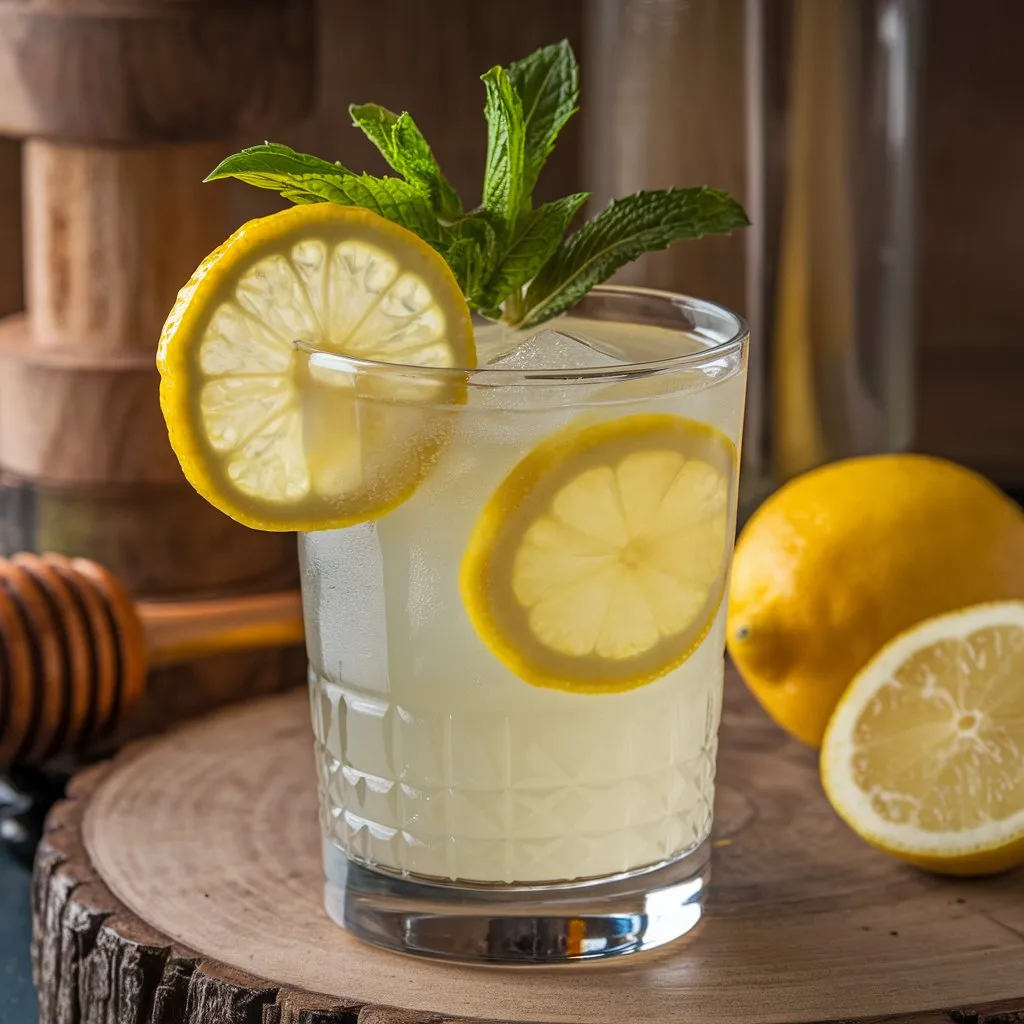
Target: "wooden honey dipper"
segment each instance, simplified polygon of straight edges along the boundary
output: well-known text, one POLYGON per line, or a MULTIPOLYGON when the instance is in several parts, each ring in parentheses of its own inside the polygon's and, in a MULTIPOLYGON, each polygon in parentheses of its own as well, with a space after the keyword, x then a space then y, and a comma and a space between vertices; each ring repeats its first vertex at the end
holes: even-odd
POLYGON ((298 591, 189 602, 134 602, 110 572, 93 561, 54 554, 23 554, 0 560, 0 766, 41 763, 60 754, 82 751, 114 732, 142 694, 148 669, 209 655, 302 643, 304 632, 298 591))

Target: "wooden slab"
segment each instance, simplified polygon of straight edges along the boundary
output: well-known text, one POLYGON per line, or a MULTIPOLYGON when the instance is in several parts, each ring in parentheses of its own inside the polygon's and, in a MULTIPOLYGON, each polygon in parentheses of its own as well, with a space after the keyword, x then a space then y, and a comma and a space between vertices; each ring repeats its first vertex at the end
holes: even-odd
POLYGON ((456 967, 380 952, 334 926, 323 914, 314 774, 305 694, 297 692, 244 705, 125 751, 115 762, 76 779, 70 801, 56 807, 36 863, 34 959, 44 1024, 101 1020, 199 1024, 396 1024, 464 1020, 574 1024, 791 1024, 829 1021, 1000 1024, 1024 1021, 1024 873, 983 881, 946 881, 907 869, 861 843, 837 820, 820 793, 813 753, 789 740, 763 717, 734 676, 729 676, 722 739, 711 908, 695 934, 667 949, 603 965, 505 969, 456 967))

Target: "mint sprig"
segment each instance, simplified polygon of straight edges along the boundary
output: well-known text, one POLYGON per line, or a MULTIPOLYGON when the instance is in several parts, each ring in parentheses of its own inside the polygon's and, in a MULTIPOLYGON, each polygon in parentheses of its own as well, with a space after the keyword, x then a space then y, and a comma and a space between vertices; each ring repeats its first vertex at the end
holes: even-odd
POLYGON ((520 327, 533 327, 573 307, 589 290, 644 253, 665 248, 676 241, 732 231, 749 223, 741 205, 727 193, 706 187, 647 191, 616 200, 569 236, 565 234, 590 193, 577 193, 533 208, 533 189, 562 129, 579 107, 579 70, 570 46, 566 41, 543 48, 505 68, 493 67, 484 76, 488 144, 481 204, 469 213, 444 175, 425 137, 407 111, 397 114, 375 103, 350 106, 353 122, 375 144, 398 177, 357 174, 340 165, 272 143, 251 147, 225 159, 205 180, 234 177, 260 188, 273 189, 294 203, 330 202, 367 208, 417 234, 442 254, 450 265, 471 309, 520 327))

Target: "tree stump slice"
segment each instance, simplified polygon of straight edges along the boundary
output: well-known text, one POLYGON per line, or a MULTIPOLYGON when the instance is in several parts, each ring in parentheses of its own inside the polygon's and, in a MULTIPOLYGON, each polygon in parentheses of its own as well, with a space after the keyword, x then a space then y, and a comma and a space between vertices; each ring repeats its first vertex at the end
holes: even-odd
POLYGON ((945 880, 914 871, 867 847, 840 823, 820 793, 814 753, 786 737, 763 717, 733 673, 729 675, 722 733, 711 905, 694 934, 664 949, 607 963, 557 968, 470 968, 398 956, 363 944, 332 924, 324 913, 311 736, 305 695, 293 692, 238 706, 125 750, 113 761, 77 776, 66 801, 54 808, 37 860, 34 887, 34 964, 43 1024, 447 1024, 469 1020, 579 1024, 792 1024, 814 1022, 913 1024, 1024 1024, 1024 872, 986 880, 945 880))

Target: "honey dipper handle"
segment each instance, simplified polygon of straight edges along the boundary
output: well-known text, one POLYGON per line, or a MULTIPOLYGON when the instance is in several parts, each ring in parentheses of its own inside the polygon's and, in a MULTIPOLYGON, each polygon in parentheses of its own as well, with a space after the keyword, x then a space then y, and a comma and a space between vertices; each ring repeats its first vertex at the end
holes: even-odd
POLYGON ((150 665, 156 667, 213 655, 278 646, 302 645, 304 636, 300 596, 298 590, 261 595, 188 602, 139 602, 135 607, 148 644, 150 665))

